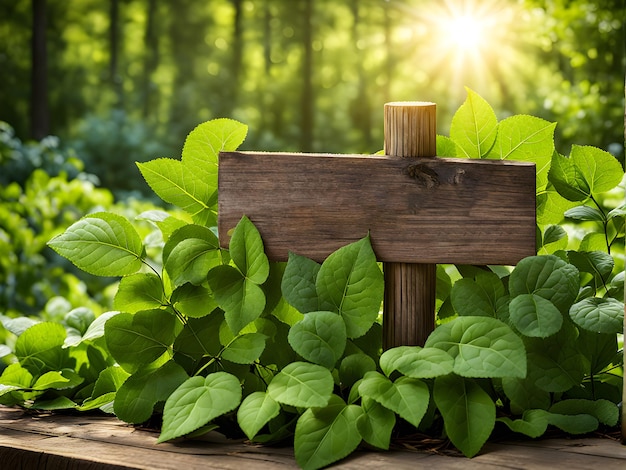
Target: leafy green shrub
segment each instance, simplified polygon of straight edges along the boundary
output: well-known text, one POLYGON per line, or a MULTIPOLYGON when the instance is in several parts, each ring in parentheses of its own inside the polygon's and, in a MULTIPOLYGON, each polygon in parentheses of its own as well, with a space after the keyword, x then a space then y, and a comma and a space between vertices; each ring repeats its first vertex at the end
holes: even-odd
POLYGON ((597 149, 576 146, 567 159, 554 151, 553 124, 528 116, 514 116, 498 122, 488 103, 471 91, 452 122, 450 138, 439 137, 438 154, 447 156, 531 160, 538 165, 538 246, 543 255, 526 258, 513 268, 478 266, 439 266, 438 325, 423 347, 399 347, 382 352, 379 313, 383 295, 383 277, 367 236, 334 252, 321 264, 293 253, 286 264, 268 262, 259 232, 245 216, 233 231, 229 251, 221 250, 214 229, 217 211, 217 155, 220 150, 234 150, 243 142, 247 128, 225 118, 200 125, 186 139, 181 160, 159 159, 137 165, 156 195, 186 211, 186 215, 155 211, 143 215, 161 231, 163 242, 159 264, 148 258, 143 238, 127 218, 108 212, 93 213, 77 221, 48 244, 86 272, 102 276, 122 276, 112 310, 94 319, 79 311, 62 325, 40 322, 20 333, 10 356, 14 361, 0 377, 0 401, 35 408, 103 409, 130 423, 142 423, 157 415, 163 418, 159 442, 216 429, 266 444, 293 439, 297 463, 304 468, 321 468, 350 454, 362 442, 387 450, 393 433, 408 429, 445 435, 468 457, 478 453, 497 425, 536 438, 552 425, 574 435, 617 424, 623 362, 617 342, 623 320, 623 266, 616 266, 615 256, 623 253, 624 207, 606 207, 614 199, 605 196, 622 182, 623 172, 613 157, 597 149), (565 210, 570 221, 567 230, 562 223, 565 210))

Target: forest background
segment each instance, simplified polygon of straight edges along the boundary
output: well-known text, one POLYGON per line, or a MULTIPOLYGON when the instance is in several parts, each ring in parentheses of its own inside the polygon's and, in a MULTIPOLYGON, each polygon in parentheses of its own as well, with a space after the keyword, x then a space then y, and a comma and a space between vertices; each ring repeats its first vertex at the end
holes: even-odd
POLYGON ((403 100, 435 101, 438 105, 438 133, 447 134, 452 114, 466 98, 465 85, 476 91, 493 106, 499 118, 523 112, 557 122, 556 149, 567 155, 572 144, 593 145, 609 151, 624 165, 624 73, 626 69, 624 0, 442 0, 0 0, 0 120, 11 124, 20 140, 41 139, 50 134, 59 136, 64 148, 73 148, 89 172, 98 175, 103 186, 118 192, 148 190, 133 162, 180 154, 180 143, 198 123, 217 117, 231 117, 247 124, 250 130, 243 149, 359 153, 374 153, 382 148, 382 111, 384 102, 403 100))

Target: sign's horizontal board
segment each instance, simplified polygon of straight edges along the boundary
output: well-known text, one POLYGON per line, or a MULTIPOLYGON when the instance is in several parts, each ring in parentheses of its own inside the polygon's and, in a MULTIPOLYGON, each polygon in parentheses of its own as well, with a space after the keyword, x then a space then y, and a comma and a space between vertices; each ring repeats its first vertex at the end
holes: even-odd
POLYGON ((261 233, 268 256, 274 260, 286 260, 290 251, 321 261, 338 248, 370 234, 373 248, 379 260, 387 262, 477 264, 514 264, 524 257, 535 254, 535 164, 524 162, 431 158, 410 159, 386 156, 240 152, 221 152, 219 159, 218 191, 220 244, 227 248, 231 231, 243 215, 248 216, 261 233))

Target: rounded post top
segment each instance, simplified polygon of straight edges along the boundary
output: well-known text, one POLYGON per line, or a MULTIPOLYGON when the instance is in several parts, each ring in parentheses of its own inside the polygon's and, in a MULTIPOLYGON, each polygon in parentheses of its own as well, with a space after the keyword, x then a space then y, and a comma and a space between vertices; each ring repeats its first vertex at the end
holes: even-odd
POLYGON ((425 107, 436 106, 436 103, 432 102, 424 101, 395 101, 391 102, 385 103, 385 106, 398 107, 425 107))
POLYGON ((384 147, 386 155, 404 157, 434 157, 436 153, 436 104, 431 102, 413 101, 389 102, 384 105, 384 147))

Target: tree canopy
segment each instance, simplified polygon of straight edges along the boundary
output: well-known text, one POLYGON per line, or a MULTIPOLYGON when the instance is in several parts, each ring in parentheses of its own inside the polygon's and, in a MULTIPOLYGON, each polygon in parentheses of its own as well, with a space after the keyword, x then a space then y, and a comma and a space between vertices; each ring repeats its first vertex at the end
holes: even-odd
POLYGON ((529 113, 557 122, 557 149, 567 152, 571 144, 589 144, 610 150, 623 162, 625 38, 623 0, 445 0, 213 0, 209 1, 97 0, 25 0, 0 2, 0 118, 14 126, 18 135, 37 137, 30 110, 41 106, 50 119, 37 125, 75 146, 107 184, 115 185, 115 162, 151 159, 155 152, 176 153, 178 144, 197 123, 216 117, 232 117, 250 125, 246 147, 266 150, 344 152, 375 152, 382 147, 382 105, 389 100, 426 100, 438 103, 439 133, 447 133, 452 114, 464 99, 466 85, 489 99, 498 114, 529 113), (33 54, 37 38, 45 38, 46 63, 33 54), (33 69, 44 82, 31 81, 33 69))

